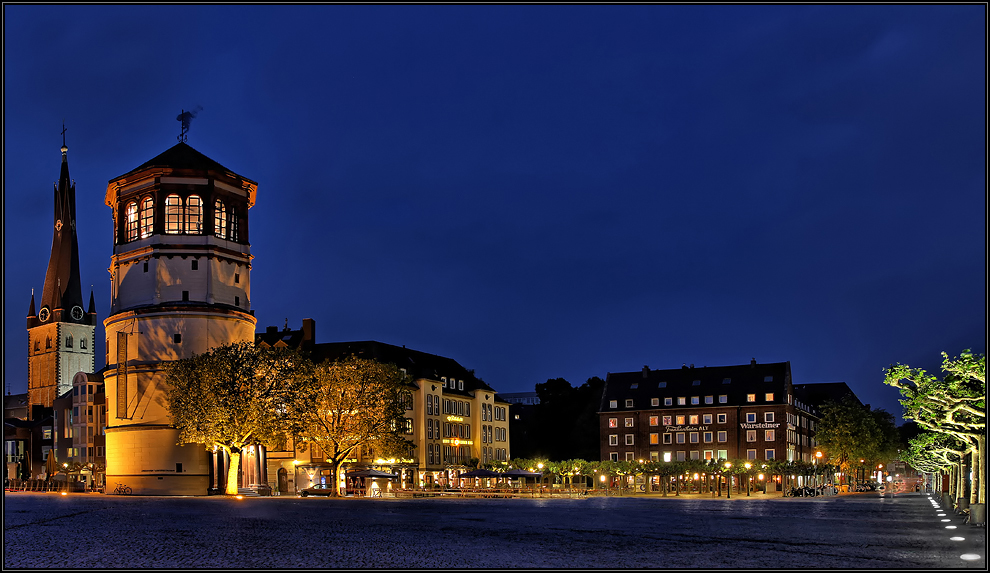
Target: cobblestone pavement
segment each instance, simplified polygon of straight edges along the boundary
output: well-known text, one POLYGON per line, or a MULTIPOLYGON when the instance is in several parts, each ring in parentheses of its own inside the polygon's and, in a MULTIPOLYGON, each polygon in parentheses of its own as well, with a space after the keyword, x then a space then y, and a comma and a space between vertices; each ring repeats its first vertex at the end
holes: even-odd
POLYGON ((948 510, 943 518, 924 493, 887 496, 868 494, 821 498, 742 498, 722 499, 648 496, 571 499, 345 499, 280 497, 237 500, 220 497, 186 498, 8 492, 4 503, 4 568, 574 568, 970 568, 986 570, 985 528, 965 524, 948 510), (976 560, 962 560, 962 554, 977 554, 976 560))

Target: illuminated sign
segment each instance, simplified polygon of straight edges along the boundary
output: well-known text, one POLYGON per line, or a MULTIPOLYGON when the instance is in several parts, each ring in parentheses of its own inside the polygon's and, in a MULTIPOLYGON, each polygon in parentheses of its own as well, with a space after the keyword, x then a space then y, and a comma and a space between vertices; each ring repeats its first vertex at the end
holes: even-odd
POLYGON ((740 426, 743 429, 772 429, 780 427, 780 423, 741 423, 740 426))
POLYGON ((461 445, 473 445, 473 440, 451 439, 442 439, 442 443, 446 444, 461 445))
POLYGON ((464 420, 462 417, 456 416, 447 416, 447 421, 460 422, 464 420))

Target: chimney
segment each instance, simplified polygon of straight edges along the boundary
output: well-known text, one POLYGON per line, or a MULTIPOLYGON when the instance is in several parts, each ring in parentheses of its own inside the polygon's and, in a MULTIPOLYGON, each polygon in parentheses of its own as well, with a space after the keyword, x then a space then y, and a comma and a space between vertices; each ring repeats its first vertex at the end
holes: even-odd
POLYGON ((650 371, 649 367, 646 365, 645 364, 642 371, 642 375, 644 379, 647 378, 650 371))
POLYGON ((688 368, 686 363, 682 363, 682 369, 686 369, 688 368))
POLYGON ((694 364, 692 363, 690 366, 691 370, 692 369, 694 368, 694 364))
POLYGON ((305 318, 302 322, 302 328, 303 334, 301 344, 307 342, 311 343, 315 343, 315 320, 310 318, 305 318))
POLYGON ((751 367, 755 367, 756 363, 756 362, 755 358, 752 358, 751 361, 751 367))

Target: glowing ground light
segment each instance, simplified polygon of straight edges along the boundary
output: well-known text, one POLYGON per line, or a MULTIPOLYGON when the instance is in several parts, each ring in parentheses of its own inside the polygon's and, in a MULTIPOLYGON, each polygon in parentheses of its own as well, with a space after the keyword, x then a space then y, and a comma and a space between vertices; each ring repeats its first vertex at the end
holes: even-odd
POLYGON ((943 513, 939 513, 939 514, 936 515, 940 517, 944 517, 947 515, 943 513))
POLYGON ((955 529, 958 527, 954 525, 949 525, 944 527, 947 529, 955 529))
POLYGON ((238 495, 237 494, 236 499, 241 500, 243 499, 243 496, 242 495, 238 495))
POLYGON ((961 559, 966 560, 977 560, 981 559, 981 555, 968 553, 960 556, 961 559))
POLYGON ((61 492, 61 495, 65 496, 68 494, 65 492, 61 492))
POLYGON ((939 521, 943 522, 949 522, 952 520, 948 519, 943 519, 939 521))
POLYGON ((950 537, 950 540, 957 541, 964 541, 965 539, 964 537, 956 536, 952 537, 950 537))

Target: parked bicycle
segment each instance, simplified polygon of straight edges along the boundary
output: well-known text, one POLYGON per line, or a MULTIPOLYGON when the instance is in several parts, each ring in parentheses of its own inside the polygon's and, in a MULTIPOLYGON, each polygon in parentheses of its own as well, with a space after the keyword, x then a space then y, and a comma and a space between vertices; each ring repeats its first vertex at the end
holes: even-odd
POLYGON ((128 486, 118 483, 113 493, 116 495, 129 495, 132 493, 132 489, 128 486))

